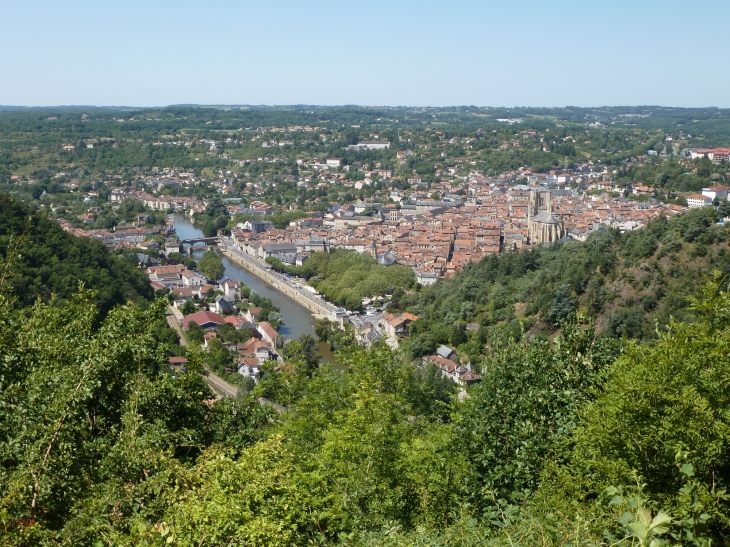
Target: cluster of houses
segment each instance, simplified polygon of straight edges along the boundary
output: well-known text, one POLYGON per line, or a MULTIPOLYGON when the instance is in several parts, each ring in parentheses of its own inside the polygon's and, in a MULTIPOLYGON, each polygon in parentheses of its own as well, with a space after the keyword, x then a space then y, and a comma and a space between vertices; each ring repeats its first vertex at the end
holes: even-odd
POLYGON ((168 288, 174 296, 174 305, 180 310, 188 300, 205 299, 210 290, 222 292, 216 296, 213 311, 201 310, 186 316, 179 321, 185 333, 193 323, 207 331, 204 336, 204 346, 207 347, 209 341, 218 337, 215 329, 227 324, 238 330, 248 330, 252 336, 244 344, 222 344, 226 348, 237 352, 239 356, 236 361, 237 372, 258 382, 261 371, 261 366, 265 361, 282 359, 276 349, 279 333, 270 323, 260 320, 261 308, 251 307, 244 312, 233 316, 235 300, 241 299, 241 282, 225 278, 217 284, 210 284, 204 277, 182 265, 149 267, 146 271, 152 285, 156 289, 168 288))
MULTIPOLYGON (((205 330, 204 347, 212 340, 219 337, 215 329, 227 324, 238 330, 247 329, 252 336, 244 343, 222 343, 223 347, 239 354, 236 360, 236 372, 257 382, 260 378, 262 364, 271 360, 283 361, 277 349, 278 332, 269 322, 260 320, 261 308, 251 307, 238 315, 229 315, 233 310, 233 303, 240 298, 240 282, 227 279, 216 285, 208 284, 205 278, 181 265, 169 266, 153 266, 146 270, 153 287, 157 289, 168 288, 175 297, 175 304, 179 309, 187 301, 197 298, 205 298, 211 289, 223 292, 216 297, 215 311, 198 311, 181 319, 180 323, 184 331, 188 331, 193 323, 205 330)), ((407 335, 409 325, 419 317, 411 313, 385 314, 373 313, 352 320, 359 343, 367 348, 376 340, 385 340, 392 345, 401 337, 407 335)), ((481 376, 475 373, 469 364, 462 366, 454 361, 455 352, 446 346, 441 346, 435 355, 424 358, 424 363, 434 363, 441 371, 443 376, 463 386, 470 385, 481 380, 481 376)), ((184 366, 185 358, 173 358, 172 366, 184 366)))
POLYGON ((231 280, 227 278, 216 284, 209 283, 207 279, 197 272, 189 269, 182 264, 176 265, 166 265, 150 266, 146 271, 152 285, 155 290, 166 288, 175 296, 175 307, 183 307, 185 302, 200 299, 205 299, 210 290, 224 293, 216 296, 215 305, 216 312, 227 314, 232 313, 236 299, 240 296, 240 282, 231 280))
POLYGON ((207 331, 204 336, 204 347, 207 347, 210 341, 218 337, 215 329, 225 324, 229 324, 238 330, 247 329, 252 336, 244 343, 222 343, 223 348, 237 352, 238 356, 235 362, 237 374, 251 378, 257 383, 261 375, 261 367, 267 361, 281 361, 282 359, 276 348, 279 333, 267 322, 258 320, 258 316, 261 312, 261 308, 250 308, 244 315, 232 316, 224 316, 218 313, 209 311, 200 311, 187 316, 181 320, 181 325, 184 331, 188 331, 192 322, 207 331))
POLYGON ((456 356, 455 352, 446 346, 441 345, 437 350, 436 355, 428 356, 423 358, 423 363, 431 363, 441 370, 442 376, 449 379, 462 386, 472 385, 481 381, 482 377, 472 370, 471 364, 460 365, 453 360, 456 356))
MULTIPOLYGON (((272 255, 289 264, 302 264, 313 251, 346 248, 375 255, 385 265, 396 264, 409 265, 422 285, 433 284, 437 279, 452 276, 471 261, 475 262, 490 254, 568 239, 583 240, 601 225, 626 231, 640 228, 659 215, 672 215, 684 209, 680 206, 660 203, 652 198, 653 189, 643 184, 617 184, 608 168, 587 162, 570 169, 554 169, 547 173, 536 173, 524 168, 489 176, 470 166, 476 164, 471 157, 452 158, 455 164, 436 171, 439 180, 429 183, 416 173, 404 180, 378 162, 369 168, 357 161, 345 166, 342 158, 333 157, 325 159, 297 160, 298 167, 312 170, 312 174, 290 179, 302 187, 328 190, 333 187, 358 189, 378 179, 384 184, 370 196, 355 203, 333 206, 325 213, 315 212, 280 231, 266 218, 277 210, 265 197, 274 183, 237 178, 231 171, 220 171, 218 180, 212 181, 227 193, 236 186, 246 199, 246 205, 228 206, 228 214, 243 213, 260 219, 241 224, 233 234, 242 251, 262 260, 272 255), (362 170, 366 179, 357 181, 346 180, 344 168, 362 170), (627 192, 638 199, 610 196, 627 192), (393 182, 407 182, 411 188, 403 189, 393 182), (586 191, 579 194, 576 187, 586 191)), ((136 198, 152 210, 183 211, 190 215, 205 210, 208 200, 201 198, 154 195, 127 187, 113 188, 108 198, 113 203, 136 198)), ((78 234, 102 238, 111 247, 142 245, 148 233, 141 228, 125 227, 114 232, 78 234)), ((196 182, 190 173, 168 171, 139 178, 159 192, 172 184, 191 184, 196 182)), ((686 149, 683 161, 702 156, 721 162, 728 156, 728 149, 686 149)), ((686 197, 690 208, 710 205, 716 193, 712 188, 686 197)), ((384 149, 391 145, 374 134, 373 141, 364 141, 355 146, 362 148, 384 149)), ((398 150, 396 161, 402 163, 415 153, 409 150, 398 150)), ((287 132, 288 128, 258 128, 258 132, 271 133, 287 132)), ((443 145, 445 137, 436 132, 443 145)), ((472 140, 462 139, 465 146, 472 140)))
POLYGON ((516 250, 567 239, 585 240, 590 233, 603 224, 626 231, 640 228, 661 214, 671 215, 683 210, 681 206, 642 202, 604 196, 578 196, 570 190, 548 190, 539 185, 519 185, 504 189, 483 180, 475 180, 466 185, 467 194, 460 196, 443 196, 439 201, 426 199, 403 203, 400 209, 387 209, 381 205, 364 203, 342 206, 336 211, 325 215, 293 221, 286 229, 278 229, 264 220, 242 223, 233 230, 232 241, 244 253, 261 261, 273 256, 286 264, 301 265, 315 251, 328 251, 340 248, 370 254, 385 266, 399 264, 411 267, 420 285, 430 285, 440 278, 452 276, 470 262, 476 262, 488 255, 507 250, 516 250), (361 215, 367 208, 370 215, 361 215))
MULTIPOLYGON (((155 240, 147 240, 151 236, 160 236, 165 237, 173 232, 173 226, 171 222, 158 226, 146 227, 146 215, 140 214, 138 219, 132 223, 119 223, 113 230, 76 228, 68 221, 62 218, 58 222, 62 229, 74 235, 81 237, 87 237, 102 241, 109 250, 113 250, 121 248, 136 248, 161 250, 160 246, 155 240)), ((92 212, 78 217, 82 220, 93 218, 92 212)))

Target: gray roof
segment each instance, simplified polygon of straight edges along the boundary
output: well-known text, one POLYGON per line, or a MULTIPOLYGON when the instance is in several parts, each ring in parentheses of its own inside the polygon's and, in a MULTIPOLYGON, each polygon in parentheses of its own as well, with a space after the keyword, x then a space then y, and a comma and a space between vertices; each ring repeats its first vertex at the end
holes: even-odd
POLYGON ((155 259, 143 253, 137 253, 137 258, 139 262, 140 263, 146 266, 155 266, 159 265, 159 262, 155 259))
POLYGON ((390 266, 396 263, 396 257, 389 251, 378 257, 377 261, 379 265, 390 266))
POLYGON ((290 243, 279 243, 275 244, 266 244, 261 247, 267 252, 289 252, 296 253, 296 244, 290 243))
POLYGON ((545 224, 560 224, 562 221, 551 215, 546 211, 540 211, 533 219, 533 221, 538 222, 545 224))
POLYGON ((450 358, 450 356, 455 352, 446 346, 442 345, 437 350, 437 354, 442 357, 445 358, 450 358))

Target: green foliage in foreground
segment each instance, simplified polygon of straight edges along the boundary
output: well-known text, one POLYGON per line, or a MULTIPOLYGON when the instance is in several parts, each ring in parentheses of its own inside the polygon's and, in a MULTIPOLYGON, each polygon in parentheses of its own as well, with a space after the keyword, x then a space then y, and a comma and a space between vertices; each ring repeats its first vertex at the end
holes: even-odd
POLYGON ((0 535, 5 545, 267 545, 576 546, 718 545, 730 532, 730 510, 726 492, 730 478, 730 404, 727 387, 730 370, 730 297, 719 277, 706 284, 693 304, 693 323, 672 323, 649 345, 628 344, 623 347, 596 340, 592 328, 571 320, 553 343, 503 340, 483 372, 483 381, 464 398, 453 397, 432 375, 379 344, 368 351, 353 346, 342 349, 338 368, 317 364, 302 347, 290 347, 290 366, 266 369, 269 377, 247 397, 204 404, 211 394, 200 375, 202 357, 193 349, 188 374, 175 377, 167 371, 167 348, 155 331, 167 305, 163 297, 145 311, 133 305, 118 306, 99 324, 92 294, 82 290, 71 303, 52 302, 21 310, 0 290, 0 535), (255 401, 267 382, 287 398, 288 412, 280 415, 255 401))
POLYGON ((351 310, 362 310, 362 299, 374 296, 380 296, 398 289, 412 289, 416 283, 412 269, 404 266, 396 265, 388 267, 379 265, 372 256, 358 253, 354 251, 338 249, 330 253, 314 253, 301 267, 285 265, 275 258, 269 257, 266 261, 275 269, 303 277, 327 299, 351 310))

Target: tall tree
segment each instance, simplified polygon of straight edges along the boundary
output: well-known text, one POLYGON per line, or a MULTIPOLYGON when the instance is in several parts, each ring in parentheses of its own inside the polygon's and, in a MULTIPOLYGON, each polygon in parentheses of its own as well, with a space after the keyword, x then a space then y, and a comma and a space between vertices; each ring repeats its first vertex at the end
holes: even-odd
POLYGON ((212 280, 216 281, 222 277, 223 277, 225 269, 221 259, 215 251, 210 250, 205 252, 198 263, 198 269, 207 277, 212 280))

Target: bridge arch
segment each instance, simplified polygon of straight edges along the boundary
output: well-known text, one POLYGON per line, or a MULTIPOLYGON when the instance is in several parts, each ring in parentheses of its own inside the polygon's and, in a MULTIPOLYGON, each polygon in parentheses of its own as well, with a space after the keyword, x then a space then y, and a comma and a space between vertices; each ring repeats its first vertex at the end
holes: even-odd
POLYGON ((182 245, 194 245, 197 243, 203 243, 207 245, 219 243, 219 237, 208 237, 196 238, 181 240, 180 243, 182 245))

